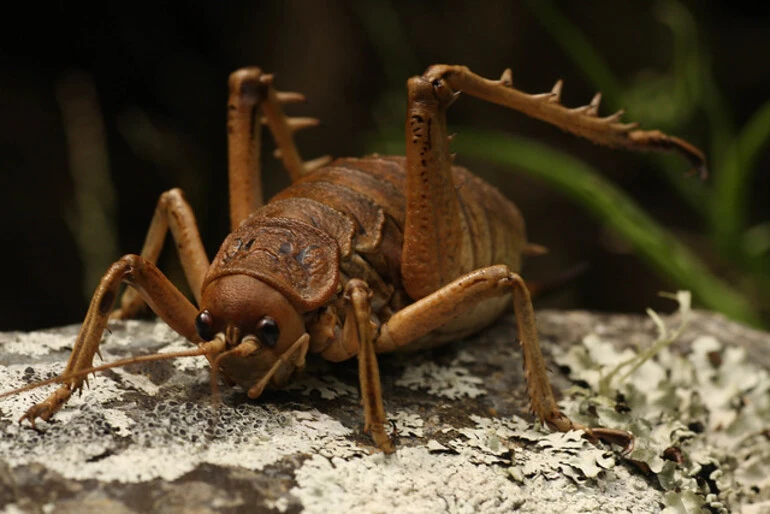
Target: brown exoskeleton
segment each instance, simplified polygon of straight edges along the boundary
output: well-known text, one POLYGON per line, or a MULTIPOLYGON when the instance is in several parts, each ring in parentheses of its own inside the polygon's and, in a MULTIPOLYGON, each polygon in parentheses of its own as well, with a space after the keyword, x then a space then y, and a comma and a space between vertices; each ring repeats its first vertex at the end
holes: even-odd
POLYGON ((209 264, 191 209, 178 188, 161 194, 141 255, 125 255, 108 269, 94 294, 59 387, 46 400, 30 408, 20 421, 48 420, 83 385, 88 373, 111 366, 92 367, 108 319, 132 317, 145 302, 174 330, 200 347, 183 355, 206 355, 214 372, 247 390, 249 398, 258 398, 266 387, 283 387, 303 365, 309 352, 334 362, 358 356, 366 429, 383 452, 393 451, 384 413, 376 353, 432 347, 473 333, 492 323, 513 301, 532 410, 541 421, 556 430, 582 429, 590 437, 630 443, 631 434, 575 424, 558 410, 539 345, 530 294, 518 273, 522 257, 539 249, 526 241, 524 222, 517 208, 494 188, 451 162, 445 112, 461 91, 538 118, 597 143, 636 150, 677 150, 703 171, 704 156, 688 143, 657 131, 644 131, 620 122, 621 112, 602 118, 597 116, 599 95, 587 106, 569 110, 560 103, 561 81, 548 93, 532 96, 513 89, 508 69, 499 80, 486 80, 462 66, 435 65, 408 81, 405 157, 324 158, 303 163, 293 142, 293 131, 318 123, 315 119, 285 117, 281 105, 303 99, 301 94, 275 91, 272 76, 250 67, 231 74, 228 125, 231 234, 226 238, 214 260, 209 264), (293 184, 263 206, 260 171, 260 123, 268 125, 293 184), (155 265, 169 228, 198 307, 177 290, 155 265), (129 284, 117 310, 113 309, 121 283, 129 284))

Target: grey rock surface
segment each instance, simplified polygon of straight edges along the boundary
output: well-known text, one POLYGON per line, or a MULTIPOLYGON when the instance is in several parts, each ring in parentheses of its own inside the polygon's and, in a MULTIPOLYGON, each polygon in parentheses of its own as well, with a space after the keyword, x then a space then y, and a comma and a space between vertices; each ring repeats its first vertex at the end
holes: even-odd
MULTIPOLYGON (((770 409, 762 398, 770 396, 770 335, 734 324, 717 315, 697 312, 674 344, 602 401, 589 390, 596 367, 652 344, 659 334, 650 317, 545 311, 537 313, 543 346, 551 364, 554 385, 568 414, 590 422, 631 428, 638 436, 638 447, 627 457, 617 449, 590 446, 578 433, 554 434, 539 429, 529 416, 520 355, 512 315, 473 338, 416 355, 387 355, 380 358, 385 405, 397 433, 398 452, 388 457, 377 452, 362 431, 363 419, 358 396, 356 363, 311 362, 304 376, 288 390, 270 391, 254 402, 239 389, 223 390, 221 405, 213 407, 205 358, 168 360, 110 370, 90 379, 90 389, 75 398, 49 423, 40 422, 38 432, 15 422, 27 408, 50 392, 51 386, 0 400, 0 512, 555 512, 680 512, 717 511, 770 512, 770 409), (692 403, 702 392, 702 373, 714 371, 709 380, 725 397, 692 403), (678 380, 664 359, 684 369, 692 365, 691 386, 666 389, 678 380), (663 379, 642 390, 657 372, 663 379), (652 417, 646 404, 662 406, 652 417), (700 365, 706 355, 713 371, 700 365)), ((43 331, 0 334, 0 392, 53 376, 64 368, 77 326, 43 331)), ((162 323, 130 321, 113 323, 102 350, 105 361, 136 355, 184 349, 188 344, 162 323)))

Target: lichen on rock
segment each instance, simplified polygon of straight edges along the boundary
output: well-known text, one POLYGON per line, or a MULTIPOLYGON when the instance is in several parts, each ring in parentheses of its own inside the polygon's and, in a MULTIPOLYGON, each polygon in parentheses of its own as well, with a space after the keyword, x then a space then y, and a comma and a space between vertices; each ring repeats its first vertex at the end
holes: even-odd
MULTIPOLYGON (((561 405, 576 420, 633 430, 637 437, 635 450, 627 457, 617 449, 589 444, 578 432, 550 433, 528 416, 528 403, 512 315, 473 339, 473 344, 457 343, 408 357, 383 355, 380 359, 385 405, 397 442, 397 453, 388 457, 376 451, 363 429, 355 361, 336 365, 318 361, 288 390, 267 392, 255 402, 238 389, 224 389, 220 406, 212 406, 207 363, 204 358, 159 362, 106 372, 90 378, 90 390, 75 396, 50 423, 41 422, 39 432, 15 423, 28 406, 44 398, 51 387, 0 400, 0 508, 7 512, 106 505, 129 512, 160 512, 175 504, 188 510, 278 512, 378 511, 427 512, 510 512, 575 511, 694 512, 700 509, 757 509, 770 500, 768 438, 770 387, 764 353, 746 353, 770 342, 770 336, 738 327, 713 315, 693 312, 691 324, 676 342, 643 363, 625 380, 611 382, 609 397, 597 394, 600 381, 618 364, 635 357, 639 350, 624 343, 638 339, 642 351, 657 340, 655 322, 638 317, 548 311, 537 314, 544 348, 576 382, 554 372, 555 389, 563 391, 561 405), (737 345, 735 340, 759 342, 750 349, 737 345)), ((0 392, 52 376, 63 369, 77 326, 41 332, 0 334, 0 392)), ((187 343, 163 324, 133 321, 113 324, 101 351, 106 362, 136 354, 182 350, 187 343)))
POLYGON ((679 326, 670 332, 657 314, 652 316, 658 330, 658 338, 646 348, 620 350, 594 333, 585 336, 580 344, 556 354, 555 359, 559 365, 569 368, 571 377, 586 384, 588 388, 574 389, 570 400, 564 401, 567 413, 582 422, 630 431, 636 435, 635 447, 626 458, 644 470, 654 474, 664 492, 665 512, 689 512, 703 507, 717 512, 770 499, 770 372, 751 360, 745 348, 726 344, 713 335, 699 335, 685 348, 677 351, 670 348, 685 329, 690 317, 689 295, 681 293, 676 297, 680 304, 678 316, 679 326))

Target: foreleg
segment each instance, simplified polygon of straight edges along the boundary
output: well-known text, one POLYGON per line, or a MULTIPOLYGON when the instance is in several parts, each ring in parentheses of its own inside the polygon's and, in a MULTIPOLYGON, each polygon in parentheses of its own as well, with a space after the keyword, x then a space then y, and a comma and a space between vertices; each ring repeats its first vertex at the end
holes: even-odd
MULTIPOLYGON (((126 255, 111 266, 101 280, 93 296, 86 316, 74 345, 73 350, 63 375, 66 375, 91 368, 106 326, 121 283, 130 284, 159 317, 178 333, 189 340, 198 343, 202 342, 198 336, 194 325, 197 309, 160 271, 154 264, 137 255, 126 255)), ((34 426, 36 418, 47 420, 66 403, 73 391, 81 389, 88 377, 79 376, 64 379, 62 385, 44 401, 34 406, 27 411, 22 420, 27 419, 34 426)))

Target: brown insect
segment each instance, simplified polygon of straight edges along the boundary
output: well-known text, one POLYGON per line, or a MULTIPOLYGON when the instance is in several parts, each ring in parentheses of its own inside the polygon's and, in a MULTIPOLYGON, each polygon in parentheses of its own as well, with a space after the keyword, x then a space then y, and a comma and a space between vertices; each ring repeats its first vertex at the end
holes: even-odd
POLYGON ((149 356, 93 367, 93 360, 109 318, 131 318, 146 302, 161 319, 199 348, 175 356, 205 355, 211 363, 213 384, 217 373, 247 390, 250 398, 258 398, 266 387, 283 387, 304 364, 309 352, 333 362, 358 357, 366 430, 384 453, 394 451, 386 426, 376 353, 427 348, 472 334, 493 322, 513 301, 533 413, 554 430, 582 429, 590 439, 602 438, 629 445, 633 437, 625 432, 577 425, 558 410, 538 341, 530 293, 518 273, 523 256, 542 250, 526 241, 524 221, 517 208, 494 188, 451 161, 445 111, 461 92, 520 111, 600 144, 637 150, 678 151, 705 173, 703 154, 688 143, 657 131, 640 131, 635 123, 620 123, 622 112, 598 118, 599 93, 589 105, 571 110, 560 104, 561 80, 546 94, 529 95, 512 88, 510 69, 498 80, 486 80, 462 66, 435 65, 407 82, 406 157, 323 158, 303 163, 293 141, 293 131, 318 124, 314 118, 286 118, 281 105, 305 100, 301 94, 276 91, 272 76, 250 67, 231 74, 228 125, 231 232, 210 264, 190 208, 179 188, 161 194, 141 255, 125 255, 109 268, 96 289, 64 374, 52 380, 63 384, 44 401, 30 408, 20 421, 48 420, 83 385, 88 373, 122 364, 170 357, 149 356), (293 184, 263 205, 260 171, 260 124, 268 125, 293 184), (197 304, 197 309, 155 266, 169 228, 197 304), (120 283, 129 283, 117 310, 113 311, 120 283))

